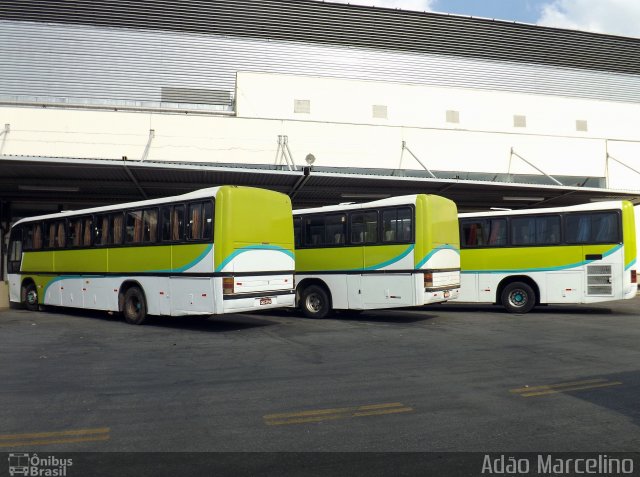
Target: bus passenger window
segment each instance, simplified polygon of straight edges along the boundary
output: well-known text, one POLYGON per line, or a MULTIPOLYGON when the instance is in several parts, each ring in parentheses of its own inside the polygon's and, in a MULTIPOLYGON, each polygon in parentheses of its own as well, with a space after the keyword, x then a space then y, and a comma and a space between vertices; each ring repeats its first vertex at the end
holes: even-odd
POLYGON ((325 243, 328 245, 341 245, 345 243, 346 231, 346 217, 344 214, 325 216, 325 228, 326 234, 325 243))
POLYGON ((36 250, 41 250, 43 247, 42 228, 42 224, 38 223, 39 224, 34 224, 33 239, 33 249, 36 250))
POLYGON ((324 217, 310 217, 306 219, 305 228, 305 245, 310 246, 319 246, 324 245, 325 230, 324 221, 324 217))
POLYGON ((81 245, 82 231, 82 219, 70 219, 69 222, 68 235, 69 233, 68 239, 68 243, 73 247, 77 247, 81 245))
POLYGON ((484 232, 486 221, 480 220, 476 220, 472 222, 466 221, 462 223, 461 245, 464 247, 476 247, 485 245, 484 232))
POLYGON ((621 241, 619 230, 619 223, 617 214, 612 212, 607 212, 603 213, 596 213, 591 215, 592 225, 592 230, 594 234, 592 238, 594 243, 617 243, 621 241))
POLYGON ((143 234, 142 241, 146 243, 156 243, 157 238, 158 213, 157 209, 151 209, 143 211, 143 234))
POLYGON ((171 241, 180 241, 184 240, 184 224, 185 210, 183 204, 178 206, 174 206, 172 210, 171 223, 171 241))
POLYGON ((301 237, 301 224, 302 220, 301 217, 294 217, 293 221, 294 227, 294 246, 299 248, 302 244, 301 237))
POLYGON ((102 233, 104 228, 104 216, 96 216, 92 234, 94 235, 92 239, 94 244, 99 245, 104 245, 103 241, 103 237, 102 233))
POLYGON ((551 245, 560 243, 560 236, 561 222, 559 216, 548 216, 546 217, 536 217, 536 244, 541 245, 551 245))
POLYGON ((378 223, 377 212, 373 211, 362 213, 355 213, 351 215, 351 244, 372 244, 378 242, 378 223))
POLYGON ((489 222, 489 237, 486 245, 493 246, 502 246, 506 245, 507 241, 507 227, 505 219, 490 219, 489 222))
POLYGON ((86 217, 83 222, 82 246, 92 246, 92 240, 93 222, 92 217, 86 217))
POLYGON ((412 228, 412 212, 410 208, 398 208, 397 223, 397 241, 406 242, 411 242, 413 237, 412 228))
POLYGON ((55 248, 56 244, 56 224, 52 222, 50 223, 45 223, 45 247, 49 249, 55 248))
POLYGON ((123 215, 119 213, 113 215, 113 221, 112 225, 113 231, 113 239, 112 243, 116 245, 122 244, 123 234, 123 228, 124 222, 123 215))
POLYGON ((203 204, 203 231, 202 238, 208 240, 213 240, 213 218, 214 220, 213 203, 210 201, 205 201, 203 204))
POLYGON ((30 224, 26 224, 28 225, 23 226, 23 239, 22 246, 24 250, 29 250, 33 249, 33 226, 30 224))
POLYGON ((66 246, 66 225, 64 221, 61 221, 57 223, 56 232, 56 240, 55 247, 58 248, 65 248, 66 246))
POLYGON ((511 227, 512 245, 530 245, 535 244, 535 235, 536 229, 535 222, 535 218, 531 217, 513 217, 511 220, 511 227))
POLYGON ((198 240, 202 238, 202 206, 201 202, 196 204, 189 204, 189 220, 186 224, 187 230, 187 240, 198 240))
POLYGON ((161 241, 171 241, 171 206, 163 206, 160 213, 161 219, 161 241))
POLYGON ((142 242, 143 231, 142 210, 138 210, 136 211, 130 211, 126 213, 125 232, 125 243, 133 244, 142 242))
POLYGON ((410 208, 401 208, 397 209, 383 210, 383 242, 410 242, 412 239, 412 216, 410 208))

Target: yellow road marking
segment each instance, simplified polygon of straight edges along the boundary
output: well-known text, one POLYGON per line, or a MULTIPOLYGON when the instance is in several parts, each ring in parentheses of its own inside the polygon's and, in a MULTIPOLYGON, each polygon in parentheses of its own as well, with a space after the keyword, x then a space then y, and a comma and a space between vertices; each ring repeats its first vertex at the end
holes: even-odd
POLYGON ((10 434, 0 435, 0 448, 7 447, 12 447, 42 445, 53 444, 83 442, 110 440, 109 436, 110 428, 105 427, 103 428, 94 428, 49 432, 14 434, 10 434))
POLYGON ((414 410, 410 407, 400 407, 402 408, 397 408, 381 410, 364 412, 358 412, 353 414, 353 416, 357 417, 377 415, 391 414, 396 413, 409 412, 414 410))
POLYGON ((289 413, 284 413, 270 414, 262 417, 267 425, 283 425, 308 423, 356 417, 390 414, 413 411, 413 408, 405 406, 404 404, 397 402, 395 403, 389 403, 365 405, 361 406, 305 411, 289 413))
POLYGON ((606 382, 606 379, 593 379, 589 380, 577 381, 547 385, 524 387, 510 390, 511 392, 516 393, 533 392, 533 391, 554 389, 569 386, 583 385, 599 383, 606 382))
POLYGON ((62 431, 52 432, 47 432, 23 434, 16 434, 0 435, 0 440, 15 439, 22 439, 43 438, 50 437, 67 436, 91 434, 109 433, 111 428, 91 428, 89 429, 82 429, 62 431))
POLYGON ((27 446, 42 445, 66 443, 86 442, 97 441, 104 441, 109 440, 110 436, 107 434, 98 435, 83 437, 61 439, 41 440, 31 440, 11 442, 4 442, 0 443, 0 448, 5 447, 12 447, 27 446))
POLYGON ((523 393, 519 395, 526 397, 539 396, 560 393, 570 391, 593 389, 619 385, 624 383, 617 381, 603 383, 580 386, 575 386, 558 389, 552 389, 544 391, 528 393, 523 393))

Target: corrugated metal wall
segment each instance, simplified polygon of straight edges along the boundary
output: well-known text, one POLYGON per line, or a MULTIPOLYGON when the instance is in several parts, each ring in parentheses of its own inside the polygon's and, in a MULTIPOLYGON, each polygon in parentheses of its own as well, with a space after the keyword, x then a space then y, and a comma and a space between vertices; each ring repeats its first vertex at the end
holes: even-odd
POLYGON ((464 18, 328 4, 304 0, 286 1, 140 2, 106 2, 64 1, 33 2, 20 0, 0 3, 0 65, 0 101, 12 103, 59 103, 223 111, 232 109, 236 71, 259 71, 546 94, 640 103, 640 54, 639 40, 464 18))

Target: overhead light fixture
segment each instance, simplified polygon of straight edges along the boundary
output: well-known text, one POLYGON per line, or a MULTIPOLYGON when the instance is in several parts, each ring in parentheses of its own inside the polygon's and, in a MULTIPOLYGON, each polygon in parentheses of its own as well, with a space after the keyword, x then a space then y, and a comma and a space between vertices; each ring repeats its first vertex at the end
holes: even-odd
POLYGON ((537 201, 543 201, 545 197, 536 197, 516 196, 504 196, 502 199, 505 201, 532 201, 530 202, 537 201))
POLYGON ((509 208, 499 207, 490 207, 490 210, 495 211, 511 211, 514 209, 509 208))
POLYGON ((589 198, 589 202, 607 202, 619 200, 623 200, 621 199, 620 199, 609 197, 592 197, 594 198, 589 198))
POLYGON ((342 193, 341 196, 342 198, 353 199, 378 199, 389 198, 391 194, 376 194, 356 193, 342 193))
POLYGON ((77 187, 69 186, 71 187, 55 186, 48 186, 26 185, 19 185, 18 190, 22 191, 45 192, 79 192, 80 188, 76 186, 77 187))

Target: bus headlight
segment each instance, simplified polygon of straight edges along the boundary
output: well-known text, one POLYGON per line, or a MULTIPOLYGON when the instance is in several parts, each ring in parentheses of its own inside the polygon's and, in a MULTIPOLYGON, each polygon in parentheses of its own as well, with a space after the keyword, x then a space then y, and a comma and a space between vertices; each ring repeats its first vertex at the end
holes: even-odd
POLYGON ((433 275, 431 272, 427 272, 425 273, 424 274, 424 288, 429 288, 433 287, 433 275))
POLYGON ((234 277, 223 277, 223 295, 229 295, 234 293, 234 277))

